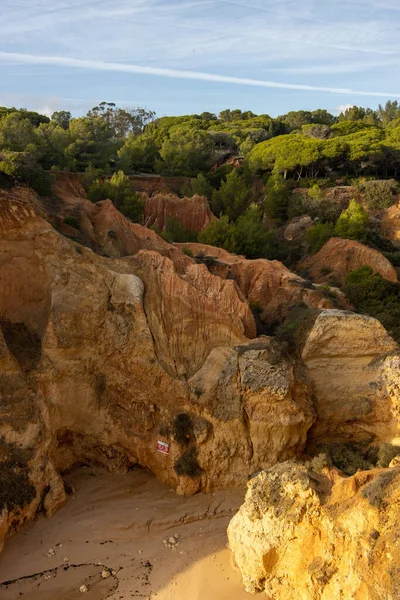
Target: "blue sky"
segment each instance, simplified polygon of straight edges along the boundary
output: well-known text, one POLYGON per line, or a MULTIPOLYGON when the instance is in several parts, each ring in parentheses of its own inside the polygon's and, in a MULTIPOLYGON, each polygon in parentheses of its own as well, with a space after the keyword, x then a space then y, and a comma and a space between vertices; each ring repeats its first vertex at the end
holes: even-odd
POLYGON ((157 115, 194 113, 205 111, 218 112, 225 108, 239 108, 277 116, 291 110, 325 108, 336 113, 339 107, 355 104, 374 107, 390 99, 400 98, 400 0, 215 0, 58 0, 0 0, 0 105, 24 107, 51 114, 53 110, 66 109, 78 116, 101 101, 112 101, 124 107, 144 106, 156 111, 157 115))

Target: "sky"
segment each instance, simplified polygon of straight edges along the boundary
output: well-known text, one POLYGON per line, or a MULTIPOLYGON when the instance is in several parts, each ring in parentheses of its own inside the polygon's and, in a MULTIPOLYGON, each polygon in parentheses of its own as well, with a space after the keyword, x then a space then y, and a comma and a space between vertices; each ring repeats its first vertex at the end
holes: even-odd
POLYGON ((226 108, 248 110, 278 116, 292 110, 325 108, 336 115, 344 107, 356 104, 375 108, 389 100, 400 99, 400 0, 85 0, 0 0, 0 105, 22 107, 49 114, 56 110, 69 110, 77 117, 103 100, 125 108, 140 106, 156 111, 157 116, 220 111, 226 108))

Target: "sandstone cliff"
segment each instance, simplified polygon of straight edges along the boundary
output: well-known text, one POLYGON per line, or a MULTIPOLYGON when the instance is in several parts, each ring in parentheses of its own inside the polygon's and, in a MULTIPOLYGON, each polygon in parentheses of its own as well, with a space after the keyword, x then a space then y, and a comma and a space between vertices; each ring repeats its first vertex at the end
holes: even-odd
POLYGON ((186 197, 181 198, 174 194, 159 194, 147 195, 142 196, 145 202, 144 217, 144 223, 146 227, 150 227, 155 226, 159 231, 164 231, 170 218, 177 219, 187 231, 197 232, 201 231, 211 220, 215 218, 211 211, 207 197, 196 195, 190 198, 186 197))
POLYGON ((400 468, 361 472, 350 478, 343 478, 334 470, 315 471, 311 465, 303 466, 292 463, 283 463, 263 472, 249 482, 245 502, 230 524, 228 530, 229 544, 241 573, 246 590, 250 592, 264 591, 267 598, 283 600, 397 600, 400 582, 399 566, 400 560, 399 536, 400 498, 400 468))
MULTIPOLYGON (((0 312, 4 374, 0 382, 4 418, 1 423, 2 443, 11 450, 1 454, 1 468, 23 478, 27 492, 20 501, 13 486, 3 500, 2 531, 17 527, 43 504, 50 513, 66 497, 58 474, 78 463, 93 461, 119 470, 137 463, 147 467, 182 494, 245 483, 254 471, 301 453, 315 416, 310 381, 299 359, 287 355, 267 338, 254 346, 255 326, 251 311, 233 280, 223 280, 174 248, 174 260, 153 250, 141 250, 132 257, 121 259, 104 258, 58 234, 27 202, 3 201, 1 205, 0 276, 0 312), (157 451, 157 441, 169 444, 168 455, 157 451), (15 465, 15 453, 24 453, 15 465)), ((160 241, 162 251, 169 251, 160 241)))
POLYGON ((379 273, 382 277, 391 281, 397 281, 397 274, 395 269, 388 259, 383 256, 380 252, 355 241, 338 238, 331 238, 321 249, 317 254, 301 262, 299 266, 300 270, 305 269, 309 272, 309 276, 314 281, 320 282, 329 280, 331 278, 340 283, 344 283, 346 277, 351 271, 359 268, 365 266, 371 267, 373 271, 379 273))

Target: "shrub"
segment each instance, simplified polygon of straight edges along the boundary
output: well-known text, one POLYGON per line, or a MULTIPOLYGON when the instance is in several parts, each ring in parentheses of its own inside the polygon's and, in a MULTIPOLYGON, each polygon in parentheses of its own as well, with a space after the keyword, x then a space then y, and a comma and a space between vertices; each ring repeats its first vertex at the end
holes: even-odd
POLYGON ((378 508, 382 506, 388 487, 391 483, 393 479, 396 474, 396 470, 388 470, 390 471, 383 472, 379 474, 369 483, 364 486, 362 490, 362 497, 369 501, 370 505, 378 508))
POLYGON ((306 233, 305 238, 311 252, 314 253, 318 252, 322 247, 333 235, 333 225, 330 223, 318 223, 310 228, 306 233))
POLYGON ((195 178, 191 180, 190 184, 185 185, 182 190, 183 195, 187 197, 191 197, 197 194, 201 196, 205 196, 210 200, 214 189, 207 179, 204 174, 200 173, 195 178))
POLYGON ((12 443, 6 443, 2 437, 0 440, 0 448, 7 457, 5 461, 0 462, 0 512, 5 508, 9 510, 22 507, 32 501, 36 495, 36 491, 29 478, 29 470, 28 463, 32 456, 32 450, 28 449, 23 449, 12 443))
POLYGON ((318 201, 323 200, 324 196, 323 192, 318 184, 315 184, 309 189, 308 194, 309 198, 313 200, 318 201))
POLYGON ((219 219, 216 219, 208 223, 208 225, 198 234, 198 241, 201 243, 223 248, 231 252, 236 252, 235 225, 229 221, 228 216, 223 216, 219 219))
POLYGON ((225 215, 231 220, 235 220, 243 213, 247 206, 250 195, 250 191, 246 185, 245 181, 242 179, 237 171, 233 170, 227 175, 226 179, 221 185, 219 189, 214 191, 212 195, 211 206, 212 210, 215 215, 225 215))
POLYGON ((197 460, 197 450, 195 446, 191 446, 178 458, 174 465, 174 469, 178 476, 187 476, 193 478, 200 476, 202 470, 197 460))
POLYGON ((172 432, 177 443, 182 446, 189 444, 193 439, 193 424, 190 415, 186 413, 181 413, 176 415, 172 424, 172 432))
POLYGON ((108 199, 112 201, 120 212, 130 219, 135 222, 141 222, 143 218, 144 206, 143 202, 134 191, 131 184, 130 178, 121 171, 113 174, 110 179, 97 179, 91 184, 87 194, 90 201, 95 202, 108 199))
POLYGON ((397 341, 400 340, 400 284, 383 279, 379 274, 373 272, 371 268, 365 266, 352 272, 347 276, 343 290, 357 312, 371 316, 379 320, 388 331, 397 341))
POLYGON ((268 215, 283 222, 287 217, 287 213, 289 193, 288 187, 281 175, 272 175, 269 179, 265 188, 265 193, 264 208, 268 215))
POLYGON ((263 224, 261 210, 256 204, 252 204, 240 218, 236 222, 234 235, 235 239, 236 251, 240 254, 244 254, 248 259, 265 258, 271 259, 277 258, 278 246, 275 232, 269 229, 263 224))
POLYGON ((366 456, 366 448, 351 442, 335 442, 323 444, 318 447, 318 451, 326 454, 331 464, 349 475, 353 475, 360 470, 369 470, 375 465, 366 456))
POLYGON ((188 242, 197 242, 197 233, 186 229, 181 222, 175 217, 168 217, 165 230, 163 237, 166 241, 171 242, 183 243, 188 242))
POLYGON ((79 229, 80 227, 79 219, 73 216, 66 216, 64 219, 64 223, 76 229, 79 229))
POLYGON ((376 180, 366 181, 363 186, 366 201, 369 209, 373 210, 376 209, 382 209, 390 207, 394 202, 394 194, 398 187, 396 181, 392 179, 393 180, 376 180))
POLYGON ((26 184, 37 192, 41 196, 50 196, 52 192, 51 186, 52 180, 51 176, 39 165, 35 157, 31 154, 27 152, 4 152, 0 154, 0 171, 11 177, 26 184))
POLYGON ((368 229, 368 215, 361 205, 354 200, 351 200, 348 208, 342 212, 336 223, 334 233, 338 236, 345 239, 350 239, 362 241, 366 240, 368 229))

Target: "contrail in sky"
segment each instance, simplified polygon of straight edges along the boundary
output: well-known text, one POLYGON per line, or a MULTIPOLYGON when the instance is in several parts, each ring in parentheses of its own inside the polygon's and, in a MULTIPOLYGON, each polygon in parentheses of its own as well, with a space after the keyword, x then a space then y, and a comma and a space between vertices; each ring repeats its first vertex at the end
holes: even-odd
POLYGON ((293 90, 325 92, 333 94, 390 97, 400 98, 400 93, 394 93, 378 91, 361 91, 348 88, 343 88, 316 86, 301 84, 287 83, 221 75, 195 71, 153 67, 94 60, 77 59, 66 57, 37 55, 17 53, 0 52, 0 62, 7 63, 46 65, 52 65, 62 67, 69 67, 100 71, 123 72, 179 79, 194 80, 267 88, 273 88, 293 90))

